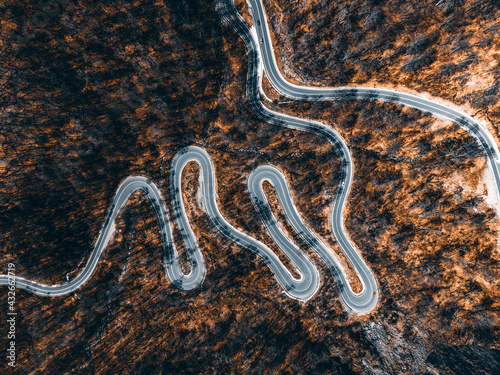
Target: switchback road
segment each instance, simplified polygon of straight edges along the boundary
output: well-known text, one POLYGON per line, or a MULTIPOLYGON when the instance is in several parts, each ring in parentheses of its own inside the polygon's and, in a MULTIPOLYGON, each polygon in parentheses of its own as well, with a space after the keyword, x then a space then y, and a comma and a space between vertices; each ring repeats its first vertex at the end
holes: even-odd
MULTIPOLYGON (((313 297, 319 286, 319 277, 317 269, 311 261, 283 232, 272 212, 262 188, 262 183, 267 180, 273 185, 286 217, 294 231, 320 256, 334 275, 345 307, 350 311, 361 314, 371 311, 377 304, 379 291, 373 274, 347 235, 343 223, 343 213, 352 182, 354 169, 348 145, 338 132, 330 126, 314 121, 289 116, 270 110, 261 103, 259 94, 263 69, 274 88, 283 95, 296 99, 316 100, 361 99, 380 100, 409 106, 432 114, 440 118, 455 122, 470 132, 484 149, 498 189, 500 182, 498 163, 500 159, 498 148, 492 136, 481 123, 459 110, 416 95, 390 89, 356 86, 328 88, 297 86, 283 78, 276 63, 264 8, 261 0, 250 0, 255 27, 251 30, 234 8, 234 4, 229 0, 221 0, 216 7, 223 21, 233 26, 247 46, 249 63, 247 81, 247 98, 253 110, 262 120, 275 125, 313 133, 323 137, 334 146, 341 160, 341 179, 330 215, 330 224, 336 240, 360 279, 363 288, 360 293, 354 293, 349 283, 345 272, 333 251, 320 240, 302 220, 293 202, 287 182, 282 172, 276 167, 269 165, 259 167, 250 174, 247 185, 253 204, 273 239, 288 258, 299 275, 296 279, 274 253, 266 245, 239 231, 226 221, 219 211, 216 202, 216 185, 214 167, 208 154, 202 148, 191 146, 180 151, 173 159, 170 178, 173 212, 173 219, 181 235, 190 265, 190 273, 184 274, 181 270, 173 240, 171 224, 161 192, 153 182, 142 176, 135 176, 125 179, 118 188, 107 214, 93 251, 83 270, 75 279, 61 285, 45 285, 16 276, 16 286, 40 295, 49 296, 61 296, 75 291, 91 277, 114 229, 114 221, 132 194, 139 190, 146 194, 156 214, 162 239, 166 276, 178 289, 187 290, 195 288, 203 282, 206 270, 202 254, 189 224, 182 199, 181 174, 187 163, 193 161, 200 165, 200 187, 202 194, 202 207, 220 233, 241 246, 255 253, 265 261, 286 293, 291 297, 303 301, 313 297)), ((8 285, 8 275, 0 275, 0 285, 8 285)))

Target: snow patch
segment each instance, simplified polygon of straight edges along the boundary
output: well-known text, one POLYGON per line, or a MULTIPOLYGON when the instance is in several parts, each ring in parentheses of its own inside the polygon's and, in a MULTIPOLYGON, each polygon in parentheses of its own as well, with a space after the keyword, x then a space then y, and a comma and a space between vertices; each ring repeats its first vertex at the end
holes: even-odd
POLYGON ((200 167, 199 177, 198 182, 199 180, 199 183, 196 195, 197 202, 199 206, 200 207, 201 207, 204 212, 207 212, 204 205, 204 195, 203 193, 204 183, 203 173, 200 167))
POLYGON ((250 33, 255 43, 254 43, 258 51, 259 55, 258 77, 257 82, 258 80, 258 83, 259 91, 263 98, 269 102, 273 102, 266 94, 263 89, 262 84, 264 69, 263 65, 261 61, 263 55, 262 54, 259 38, 256 29, 253 25, 250 29, 250 33))
POLYGON ((110 225, 110 229, 108 230, 107 235, 104 240, 104 244, 101 249, 105 249, 110 242, 110 241, 115 233, 116 229, 116 225, 115 220, 113 220, 110 225))
POLYGON ((500 196, 496 186, 494 177, 489 164, 488 167, 484 169, 482 177, 483 177, 483 182, 486 187, 487 195, 483 196, 486 202, 490 207, 494 208, 500 217, 500 196))

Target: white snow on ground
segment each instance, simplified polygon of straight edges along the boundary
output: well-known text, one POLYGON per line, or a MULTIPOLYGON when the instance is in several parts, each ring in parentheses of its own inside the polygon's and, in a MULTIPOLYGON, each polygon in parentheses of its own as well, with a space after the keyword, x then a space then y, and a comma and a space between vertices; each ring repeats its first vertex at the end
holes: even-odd
POLYGON ((113 220, 109 231, 107 236, 105 239, 105 244, 103 247, 103 249, 107 246, 112 238, 116 231, 116 224, 115 220, 113 220))
MULTIPOLYGON (((265 93, 262 86, 262 82, 264 70, 263 64, 261 63, 259 64, 258 73, 259 92, 268 102, 272 102, 272 101, 265 93)), ((254 40, 258 50, 259 50, 259 55, 262 56, 262 52, 260 50, 260 43, 255 26, 250 27, 250 32, 254 40)))
POLYGON ((203 203, 204 202, 203 189, 204 181, 203 174, 201 169, 200 167, 199 174, 199 178, 198 180, 199 184, 196 195, 197 202, 200 208, 202 208, 203 211, 206 212, 206 210, 203 203))
POLYGON ((494 177, 489 164, 488 167, 484 169, 483 176, 483 182, 486 186, 487 191, 487 195, 484 196, 485 200, 488 205, 496 210, 498 215, 500 216, 500 196, 497 190, 494 177))

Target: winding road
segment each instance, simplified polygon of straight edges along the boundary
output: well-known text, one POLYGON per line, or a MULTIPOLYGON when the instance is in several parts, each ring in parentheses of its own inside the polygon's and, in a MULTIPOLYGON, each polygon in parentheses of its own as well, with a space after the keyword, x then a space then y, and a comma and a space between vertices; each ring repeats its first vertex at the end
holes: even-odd
MULTIPOLYGON (((323 260, 335 277, 343 303, 347 310, 359 314, 369 313, 377 304, 379 292, 375 278, 346 233, 343 223, 343 214, 353 178, 354 167, 347 143, 335 129, 319 122, 289 116, 271 110, 264 106, 260 99, 263 69, 274 88, 289 98, 310 100, 363 99, 380 100, 409 106, 457 123, 471 133, 485 150, 498 189, 500 181, 498 148, 491 135, 481 123, 459 110, 419 96, 385 88, 359 87, 320 88, 297 86, 284 79, 277 66, 264 8, 261 0, 249 0, 255 25, 251 30, 235 8, 231 0, 221 0, 216 7, 223 21, 233 26, 245 43, 248 50, 248 71, 246 97, 256 115, 265 121, 275 125, 313 133, 322 136, 335 147, 341 159, 341 179, 329 219, 336 240, 360 279, 363 289, 359 294, 353 291, 344 270, 333 251, 314 234, 301 218, 292 199, 285 176, 278 168, 268 165, 257 167, 248 178, 248 190, 255 208, 273 240, 288 258, 300 277, 296 279, 269 247, 236 229, 224 219, 217 206, 215 170, 211 158, 203 148, 192 146, 183 149, 174 156, 170 173, 173 219, 183 241, 190 265, 190 273, 184 274, 181 270, 173 238, 171 224, 165 202, 159 189, 153 182, 142 176, 130 176, 120 184, 105 219, 92 253, 83 270, 76 278, 66 283, 57 285, 45 285, 16 276, 16 286, 40 295, 54 297, 72 293, 87 281, 93 274, 103 251, 106 247, 114 230, 114 221, 134 192, 141 191, 146 194, 156 214, 162 239, 166 277, 179 289, 190 290, 200 285, 204 280, 206 269, 203 257, 187 218, 182 198, 181 174, 183 170, 191 160, 200 165, 200 182, 202 208, 221 234, 243 247, 257 254, 266 262, 287 295, 298 300, 305 301, 311 298, 319 288, 320 279, 316 266, 283 232, 272 212, 262 187, 263 181, 269 181, 275 190, 288 222, 293 229, 323 260)), ((0 285, 8 285, 8 275, 0 275, 0 285)))

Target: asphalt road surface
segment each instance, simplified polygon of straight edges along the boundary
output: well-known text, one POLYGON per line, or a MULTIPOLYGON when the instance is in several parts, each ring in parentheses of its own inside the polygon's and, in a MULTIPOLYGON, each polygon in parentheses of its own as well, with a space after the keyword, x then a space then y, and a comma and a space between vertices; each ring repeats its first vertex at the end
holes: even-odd
MULTIPOLYGON (((202 207, 220 233, 241 246, 255 253, 265 261, 286 293, 291 297, 305 302, 315 294, 319 286, 319 277, 317 269, 311 261, 283 232, 272 212, 262 188, 262 183, 267 180, 273 185, 286 217, 292 228, 325 262, 335 277, 345 308, 360 315, 371 311, 377 304, 379 293, 376 281, 371 271, 347 235, 343 223, 343 213, 352 182, 354 168, 347 143, 334 128, 318 122, 294 117, 271 111, 261 103, 259 94, 263 69, 274 88, 282 94, 295 99, 317 100, 360 99, 380 100, 409 106, 457 123, 470 132, 484 149, 495 178, 497 189, 500 185, 500 175, 497 163, 500 159, 498 149, 491 135, 481 123, 459 110, 419 96, 385 88, 359 87, 320 88, 297 86, 285 80, 277 67, 265 13, 261 0, 249 0, 256 27, 251 30, 238 13, 230 0, 221 0, 216 7, 223 21, 233 26, 247 46, 249 61, 247 85, 247 99, 255 112, 262 120, 275 125, 313 133, 322 136, 334 146, 341 160, 341 179, 330 215, 330 224, 335 238, 361 281, 363 288, 360 293, 354 293, 349 283, 345 272, 333 251, 319 239, 303 221, 294 204, 284 175, 278 168, 268 165, 259 167, 248 177, 248 189, 255 208, 274 241, 288 258, 300 277, 296 279, 270 248, 230 225, 219 212, 216 201, 216 183, 214 167, 208 154, 200 147, 190 146, 180 151, 173 159, 170 178, 172 195, 173 219, 181 235, 190 265, 190 273, 184 274, 181 270, 173 239, 171 225, 164 200, 158 188, 153 182, 142 176, 129 177, 120 184, 108 212, 92 253, 82 272, 74 279, 66 283, 57 285, 45 285, 16 276, 16 286, 40 295, 49 296, 59 296, 74 292, 91 277, 114 230, 114 221, 133 193, 139 190, 146 194, 156 214, 162 239, 166 276, 178 289, 187 290, 195 288, 203 282, 206 272, 203 256, 188 221, 182 199, 181 174, 187 163, 193 161, 199 164, 202 207)), ((0 285, 8 285, 8 275, 0 275, 0 285)))
POLYGON ((371 87, 355 86, 328 88, 297 86, 287 81, 281 74, 277 65, 269 31, 268 23, 262 0, 249 0, 254 21, 256 25, 255 29, 257 37, 261 42, 253 41, 260 53, 263 68, 270 83, 278 92, 287 97, 304 100, 327 100, 364 99, 377 100, 404 105, 427 112, 439 118, 455 122, 473 135, 485 151, 496 181, 497 191, 500 184, 500 175, 499 170, 500 154, 495 141, 490 133, 482 123, 460 110, 420 96, 392 89, 371 87))
MULTIPOLYGON (((92 253, 82 272, 74 279, 66 283, 58 285, 45 285, 16 276, 16 287, 41 295, 54 297, 72 293, 85 283, 94 273, 101 255, 114 231, 114 221, 134 192, 141 191, 147 196, 157 216, 163 246, 166 275, 173 285, 182 290, 192 290, 203 282, 206 272, 203 256, 198 246, 196 238, 189 225, 182 198, 181 178, 183 169, 192 160, 200 165, 200 186, 202 194, 202 207, 220 233, 241 246, 254 252, 266 262, 283 288, 286 294, 295 299, 306 301, 314 295, 319 285, 319 276, 316 268, 307 256, 303 253, 285 236, 275 237, 277 225, 269 226, 271 234, 279 246, 288 258, 300 277, 296 279, 269 247, 236 229, 227 222, 220 213, 216 201, 216 187, 214 167, 210 157, 205 150, 199 147, 191 146, 180 151, 173 157, 170 180, 173 199, 173 219, 180 233, 190 263, 190 271, 187 275, 182 273, 173 239, 171 225, 164 200, 158 187, 150 180, 141 176, 128 177, 120 185, 112 202, 92 253)), ((0 275, 0 285, 8 285, 8 275, 0 275)), ((266 219, 266 225, 271 222, 266 219)))
POLYGON ((343 270, 339 266, 334 254, 326 248, 315 250, 322 258, 335 276, 341 293, 342 300, 348 309, 360 314, 367 313, 376 306, 379 291, 373 275, 348 237, 343 226, 343 213, 352 182, 354 169, 348 145, 338 132, 324 124, 281 114, 270 110, 261 103, 259 94, 261 87, 263 70, 271 85, 282 95, 295 99, 306 100, 353 100, 364 99, 384 101, 409 106, 429 113, 439 118, 455 122, 471 133, 486 152, 488 165, 492 169, 498 195, 500 184, 500 176, 498 164, 500 156, 496 142, 483 124, 458 109, 447 106, 436 101, 400 91, 383 88, 356 86, 330 88, 298 86, 287 81, 281 74, 277 65, 270 35, 267 17, 261 0, 249 0, 254 25, 251 29, 237 12, 231 0, 221 0, 217 7, 222 19, 233 27, 246 44, 248 50, 249 66, 247 81, 247 97, 254 111, 263 120, 276 125, 301 130, 323 136, 337 149, 342 165, 342 176, 330 216, 330 223, 337 242, 355 270, 363 285, 363 291, 357 294, 353 292, 345 277, 343 270))
MULTIPOLYGON (((319 122, 286 115, 272 111, 263 105, 259 95, 262 76, 261 72, 262 66, 268 75, 266 65, 261 63, 261 54, 265 54, 264 47, 270 43, 268 35, 252 32, 236 10, 231 0, 222 0, 216 5, 222 21, 232 26, 244 41, 248 50, 249 67, 248 68, 246 98, 250 104, 255 114, 264 121, 278 126, 290 128, 316 134, 323 137, 333 145, 341 160, 341 177, 336 196, 331 210, 329 219, 333 234, 339 245, 354 269, 363 287, 361 292, 355 293, 347 279, 345 271, 341 266, 334 252, 312 234, 311 230, 305 230, 305 224, 294 228, 321 258, 326 263, 336 280, 345 307, 349 311, 359 314, 369 313, 376 305, 380 294, 373 274, 355 247, 346 234, 343 223, 343 212, 353 179, 353 165, 348 145, 339 133, 332 127, 319 122)), ((259 19, 260 27, 267 27, 265 18, 257 18, 254 13, 254 23, 259 19)), ((251 1, 253 13, 255 6, 263 7, 260 2, 251 1)), ((291 217, 287 215, 287 220, 291 221, 291 217)))

